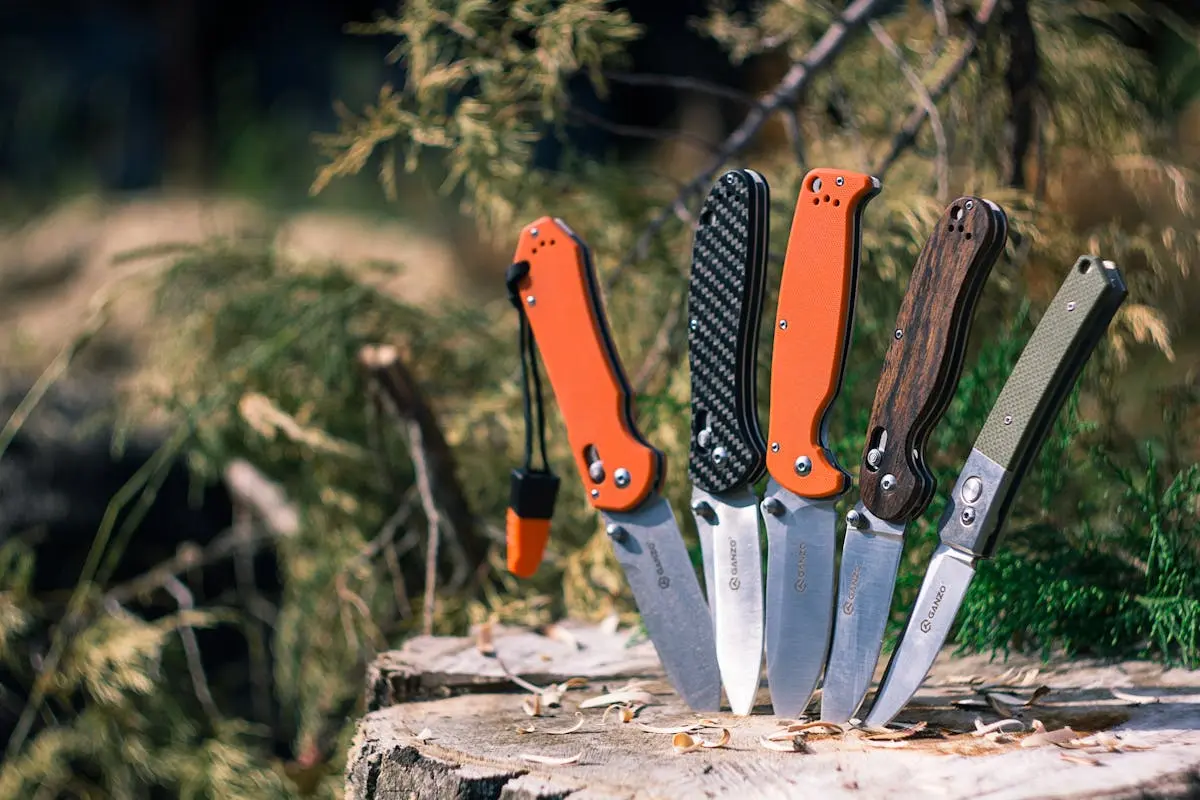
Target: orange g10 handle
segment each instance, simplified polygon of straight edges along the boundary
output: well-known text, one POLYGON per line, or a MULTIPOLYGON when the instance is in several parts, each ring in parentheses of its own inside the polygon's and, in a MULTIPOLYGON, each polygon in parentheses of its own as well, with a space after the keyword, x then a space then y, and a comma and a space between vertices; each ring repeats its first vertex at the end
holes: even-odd
POLYGON ((825 417, 839 391, 851 333, 858 266, 862 213, 870 199, 880 192, 880 182, 870 175, 820 167, 805 175, 792 223, 780 285, 772 358, 767 465, 769 473, 781 485, 800 497, 823 498, 839 495, 848 488, 850 478, 826 448, 825 417))
POLYGON ((664 467, 662 454, 644 441, 632 421, 633 396, 611 339, 587 245, 563 221, 545 216, 522 229, 513 261, 529 263, 528 273, 518 284, 521 300, 564 422, 579 472, 593 508, 617 512, 633 510, 658 488, 664 467))

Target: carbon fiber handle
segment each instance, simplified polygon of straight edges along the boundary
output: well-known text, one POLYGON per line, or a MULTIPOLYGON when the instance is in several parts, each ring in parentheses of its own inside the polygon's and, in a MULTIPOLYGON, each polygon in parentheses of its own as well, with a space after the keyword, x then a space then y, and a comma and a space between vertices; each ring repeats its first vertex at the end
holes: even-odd
POLYGON ((766 449, 757 419, 755 378, 759 324, 765 287, 765 245, 768 223, 766 182, 755 172, 740 169, 727 172, 716 182, 702 206, 694 238, 688 301, 692 423, 688 473, 694 486, 711 493, 724 492, 756 482, 764 473, 766 449))

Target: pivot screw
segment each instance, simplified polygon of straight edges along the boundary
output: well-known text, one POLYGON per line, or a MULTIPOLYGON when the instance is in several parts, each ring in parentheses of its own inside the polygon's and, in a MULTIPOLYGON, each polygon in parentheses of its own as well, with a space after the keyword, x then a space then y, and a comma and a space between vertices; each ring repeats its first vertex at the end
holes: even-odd
POLYGON ((727 457, 727 450, 723 447, 718 447, 714 449, 711 457, 714 464, 720 465, 726 461, 727 457))
POLYGON ((894 332, 894 338, 897 340, 901 340, 904 334, 902 329, 897 328, 894 332))
POLYGON ((624 468, 618 468, 614 473, 614 479, 615 483, 618 488, 625 488, 631 483, 631 476, 628 470, 624 468))
POLYGON ((974 201, 972 200, 967 200, 965 203, 965 207, 967 210, 971 210, 974 206, 974 201))
POLYGON ((606 533, 614 542, 623 543, 628 539, 628 533, 624 527, 616 524, 610 524, 606 526, 606 533))
POLYGON ((788 321, 784 319, 779 321, 778 326, 780 330, 786 330, 788 326, 788 321))
POLYGON ((846 516, 846 521, 849 526, 858 529, 866 528, 866 520, 862 514, 856 509, 851 509, 846 516))
POLYGON ((976 518, 976 513, 974 509, 970 507, 966 507, 961 514, 961 520, 964 525, 972 525, 976 518))
POLYGON ((778 442, 772 442, 770 446, 772 452, 777 453, 780 451, 781 447, 778 442))
POLYGON ((897 482, 895 476, 891 474, 885 474, 882 478, 880 483, 881 487, 885 492, 892 491, 895 487, 897 482))
POLYGON ((810 473, 812 465, 811 459, 806 456, 800 456, 795 460, 794 469, 797 474, 801 476, 805 476, 810 473))
POLYGON ((873 448, 868 451, 866 460, 868 465, 873 468, 877 468, 881 462, 882 458, 882 452, 877 448, 873 448))
POLYGON ((784 512, 784 507, 781 501, 774 497, 763 500, 762 507, 763 512, 772 516, 781 516, 784 512))
POLYGON ((710 445, 712 436, 711 429, 705 428, 698 433, 697 438, 697 444, 702 448, 706 448, 710 445))

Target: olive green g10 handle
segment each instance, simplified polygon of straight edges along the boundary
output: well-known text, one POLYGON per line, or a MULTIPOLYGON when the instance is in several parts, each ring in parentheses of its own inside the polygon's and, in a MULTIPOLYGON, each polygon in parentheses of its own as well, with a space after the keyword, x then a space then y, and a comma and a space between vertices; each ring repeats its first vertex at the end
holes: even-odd
POLYGON ((1123 278, 1114 263, 1091 256, 1079 257, 1027 344, 997 400, 957 481, 941 524, 941 541, 979 557, 990 557, 1014 495, 1081 371, 1127 294, 1123 278))

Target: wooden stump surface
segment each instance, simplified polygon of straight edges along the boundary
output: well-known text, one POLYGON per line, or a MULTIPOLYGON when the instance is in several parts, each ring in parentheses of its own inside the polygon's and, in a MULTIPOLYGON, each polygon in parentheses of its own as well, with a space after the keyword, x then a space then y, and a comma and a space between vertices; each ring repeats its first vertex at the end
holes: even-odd
POLYGON ((507 800, 697 798, 1005 798, 1125 798, 1200 797, 1200 671, 1168 669, 1147 662, 1013 658, 1004 661, 978 656, 955 658, 944 651, 923 687, 895 724, 927 722, 925 730, 899 740, 868 740, 862 731, 843 735, 810 733, 797 752, 768 751, 760 740, 783 729, 771 712, 765 680, 754 715, 742 719, 726 713, 699 715, 685 708, 665 680, 651 644, 628 645, 631 634, 566 623, 553 638, 529 631, 497 628, 492 639, 495 655, 481 654, 475 638, 419 637, 377 659, 368 674, 367 715, 361 720, 347 765, 346 800, 408 800, 412 798, 503 798, 507 800), (640 679, 653 699, 628 723, 603 707, 580 710, 580 703, 626 685, 630 679, 640 679), (723 726, 731 733, 727 746, 677 754, 670 734, 646 732, 638 724, 663 727, 691 724, 704 716, 717 723, 694 734, 715 743, 723 726), (542 687, 582 676, 589 684, 564 692, 559 707, 542 707, 537 718, 522 709, 534 696, 509 676, 542 687), (1094 747, 1027 746, 1034 719, 1053 732, 1068 726, 1094 747), (1025 731, 996 741, 970 732, 1005 717, 1019 719, 1025 731), (526 755, 579 759, 563 766, 534 763, 526 755), (1022 706, 1040 687, 1047 687, 1031 706, 1022 706), (561 736, 546 732, 574 727, 579 729, 561 736))

